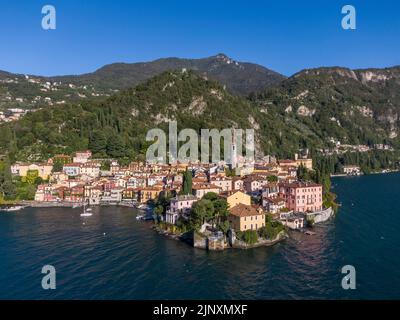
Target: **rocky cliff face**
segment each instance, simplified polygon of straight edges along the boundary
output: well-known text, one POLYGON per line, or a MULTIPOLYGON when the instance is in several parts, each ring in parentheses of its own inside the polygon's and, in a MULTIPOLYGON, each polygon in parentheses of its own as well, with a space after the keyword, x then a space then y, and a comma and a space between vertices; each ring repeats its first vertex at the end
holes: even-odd
POLYGON ((372 143, 377 139, 384 140, 390 144, 399 145, 398 137, 400 126, 400 67, 396 67, 384 69, 376 69, 354 70, 338 67, 310 69, 298 73, 272 88, 268 88, 265 92, 259 95, 258 100, 261 110, 266 104, 270 109, 286 114, 286 119, 293 123, 297 123, 296 127, 302 126, 305 134, 313 132, 320 137, 323 132, 346 143, 367 142, 372 143))

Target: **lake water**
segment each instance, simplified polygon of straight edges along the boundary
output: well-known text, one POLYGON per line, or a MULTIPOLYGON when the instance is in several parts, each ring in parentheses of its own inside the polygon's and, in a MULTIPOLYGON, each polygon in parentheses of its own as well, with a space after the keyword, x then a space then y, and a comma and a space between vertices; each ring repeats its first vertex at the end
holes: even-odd
POLYGON ((227 250, 223 252, 209 252, 193 248, 183 243, 163 237, 151 229, 151 223, 135 221, 135 209, 111 207, 95 208, 91 218, 80 218, 80 209, 53 208, 39 209, 28 209, 15 213, 0 213, 0 299, 302 299, 400 299, 400 227, 398 202, 400 195, 400 174, 392 174, 333 179, 334 190, 338 195, 342 206, 337 216, 329 222, 315 228, 316 235, 309 236, 296 232, 291 232, 291 238, 272 247, 247 250, 227 250), (41 270, 43 265, 53 265, 57 272, 57 289, 45 291, 41 286, 42 275, 41 270), (341 268, 345 265, 353 265, 356 269, 356 290, 344 290, 341 286, 341 268))

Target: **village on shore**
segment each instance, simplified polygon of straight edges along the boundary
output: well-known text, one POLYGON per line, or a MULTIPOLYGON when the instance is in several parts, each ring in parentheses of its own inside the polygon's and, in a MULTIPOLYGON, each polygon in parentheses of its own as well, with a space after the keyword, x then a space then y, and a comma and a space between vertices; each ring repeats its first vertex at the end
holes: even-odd
POLYGON ((43 182, 37 186, 34 201, 25 201, 23 205, 35 207, 79 206, 84 205, 121 205, 146 209, 155 221, 157 230, 170 235, 180 236, 189 230, 193 231, 193 246, 217 250, 232 247, 249 247, 261 245, 269 245, 286 238, 288 229, 304 230, 307 225, 325 221, 333 215, 332 208, 323 208, 323 185, 298 179, 297 174, 299 166, 312 171, 312 159, 295 157, 291 160, 278 160, 270 156, 250 166, 243 165, 238 174, 224 163, 214 164, 190 163, 159 164, 140 162, 133 162, 126 166, 119 165, 118 161, 109 159, 93 159, 91 151, 75 152, 73 157, 63 154, 52 157, 45 163, 27 163, 17 162, 11 166, 11 173, 22 178, 33 175, 41 178, 43 182))

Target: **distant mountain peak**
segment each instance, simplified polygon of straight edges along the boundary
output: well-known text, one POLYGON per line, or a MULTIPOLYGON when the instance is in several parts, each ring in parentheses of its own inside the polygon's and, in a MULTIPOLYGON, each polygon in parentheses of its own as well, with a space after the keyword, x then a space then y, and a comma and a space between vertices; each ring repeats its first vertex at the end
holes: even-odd
POLYGON ((173 57, 163 58, 148 62, 128 63, 119 62, 105 65, 93 72, 79 75, 71 75, 46 77, 31 75, 27 78, 23 75, 19 75, 0 71, 0 109, 13 107, 34 108, 42 106, 62 104, 79 101, 83 99, 107 97, 121 90, 135 87, 153 77, 167 71, 182 70, 192 71, 198 74, 203 78, 219 82, 229 92, 235 95, 246 96, 254 92, 260 92, 268 87, 279 83, 287 77, 257 64, 236 61, 223 53, 212 56, 198 59, 185 59, 173 57), (25 89, 28 85, 29 90, 25 89))
POLYGON ((239 64, 240 63, 234 60, 228 56, 222 53, 221 53, 215 56, 218 61, 228 64, 232 64, 238 66, 239 64))
POLYGON ((260 65, 249 63, 242 63, 235 60, 223 53, 220 53, 214 56, 197 59, 165 58, 143 63, 116 63, 104 66, 95 72, 77 76, 71 76, 53 77, 59 81, 67 81, 71 83, 88 84, 97 85, 104 88, 107 87, 111 89, 123 89, 135 86, 154 76, 166 71, 175 70, 193 70, 200 73, 210 79, 218 81, 234 94, 245 96, 253 92, 261 91, 271 85, 278 83, 286 78, 282 75, 266 68, 260 65))

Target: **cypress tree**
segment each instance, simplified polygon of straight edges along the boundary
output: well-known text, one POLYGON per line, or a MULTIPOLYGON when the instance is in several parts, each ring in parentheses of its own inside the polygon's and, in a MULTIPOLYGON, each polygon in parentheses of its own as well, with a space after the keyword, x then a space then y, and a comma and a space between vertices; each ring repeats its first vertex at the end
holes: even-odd
POLYGON ((183 194, 187 195, 192 193, 192 173, 188 170, 186 170, 183 177, 183 194))

